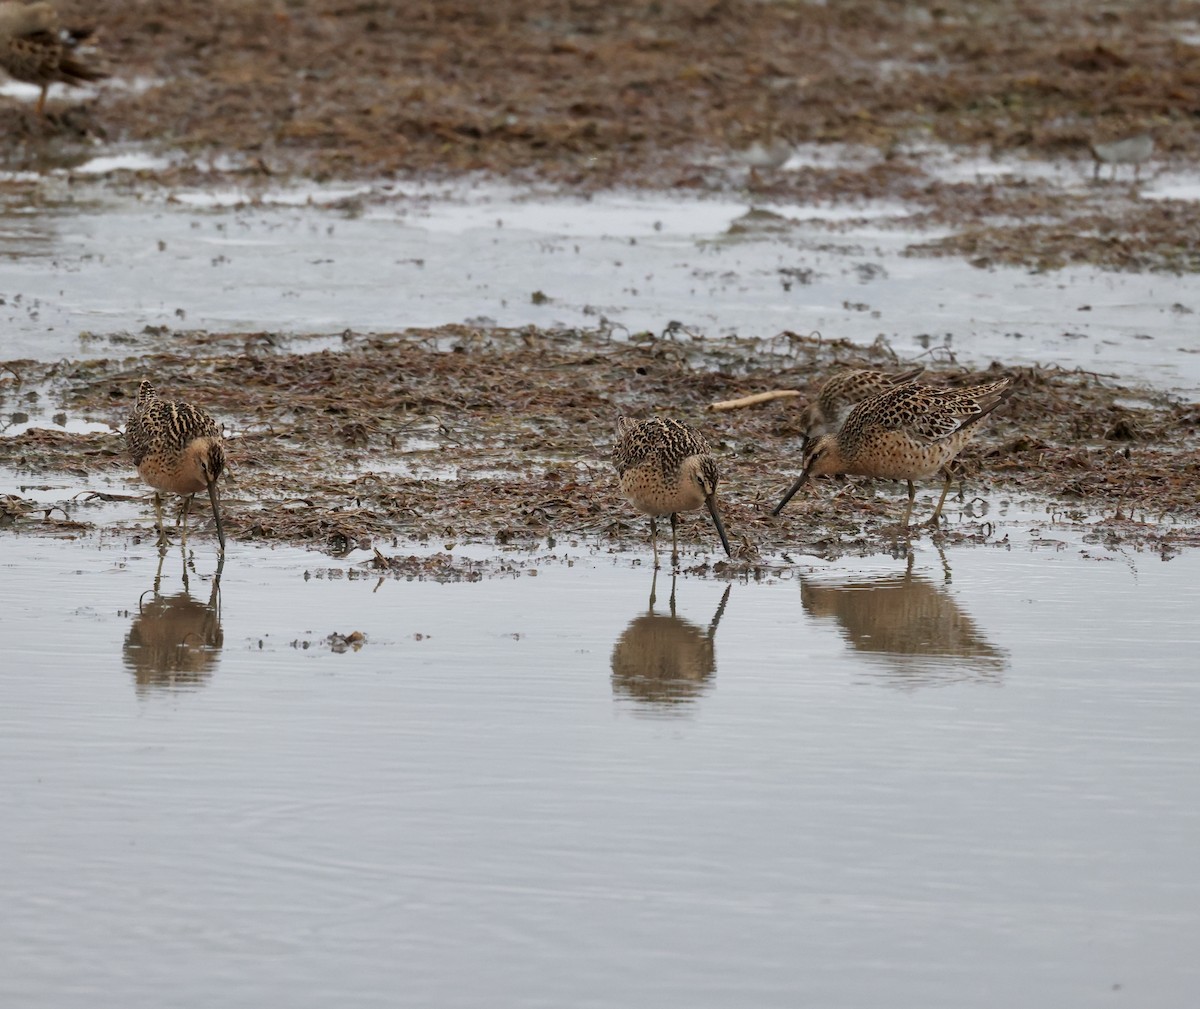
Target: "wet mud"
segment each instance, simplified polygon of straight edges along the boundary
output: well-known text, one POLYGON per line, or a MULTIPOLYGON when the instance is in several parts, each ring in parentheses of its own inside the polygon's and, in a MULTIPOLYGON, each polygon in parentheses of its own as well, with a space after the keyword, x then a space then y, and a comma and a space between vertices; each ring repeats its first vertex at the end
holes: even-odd
MULTIPOLYGON (((603 331, 504 330, 449 326, 389 334, 343 334, 340 348, 304 354, 281 351, 260 335, 176 331, 166 339, 170 352, 74 362, 9 362, 0 381, 0 410, 44 409, 86 430, 29 426, 0 441, 0 464, 17 482, 3 500, 3 522, 11 531, 75 535, 98 527, 84 505, 96 500, 126 500, 121 519, 99 519, 99 529, 151 539, 152 512, 136 479, 119 430, 132 406, 140 377, 152 377, 164 396, 186 398, 208 408, 225 427, 230 471, 221 488, 226 532, 236 541, 287 542, 338 554, 372 549, 371 569, 443 580, 478 577, 478 567, 453 550, 464 543, 528 549, 559 543, 641 550, 648 548, 648 522, 620 498, 608 456, 617 415, 665 413, 699 426, 714 445, 723 476, 719 496, 735 557, 727 562, 703 513, 683 516, 684 563, 734 573, 800 553, 834 556, 898 543, 904 485, 858 479, 814 481, 777 519, 769 513, 798 472, 806 405, 832 368, 850 365, 902 368, 884 341, 868 348, 786 332, 772 339, 694 340, 684 332, 626 335, 603 331), (778 388, 799 390, 800 395, 743 409, 712 411, 713 403, 778 388), (80 486, 47 502, 20 487, 74 479, 80 486)), ((999 365, 971 372, 930 354, 927 381, 956 386, 1009 375, 1016 391, 961 455, 943 526, 936 530, 914 526, 906 537, 934 536, 941 542, 1003 543, 1010 534, 1064 522, 1103 544, 1131 544, 1168 553, 1200 543, 1200 405, 1088 371, 999 365)), ((940 484, 921 485, 913 522, 928 518, 940 484)), ((206 508, 197 508, 196 528, 206 531, 206 508)))
POLYGON ((1166 166, 1195 163, 1200 146, 1193 123, 1200 104, 1200 29, 1171 2, 1116 2, 1090 12, 1065 2, 1023 6, 958 3, 928 8, 870 0, 826 5, 732 0, 685 0, 648 4, 519 0, 492 7, 473 3, 365 4, 117 3, 63 4, 65 20, 100 25, 99 58, 114 77, 96 93, 56 93, 44 123, 21 101, 0 102, 0 132, 12 139, 0 163, 16 171, 79 164, 97 140, 151 145, 174 156, 167 166, 117 173, 139 186, 213 185, 300 175, 318 179, 491 176, 594 192, 614 185, 697 191, 749 191, 758 202, 895 199, 913 204, 929 223, 948 223, 964 233, 923 251, 963 253, 980 266, 1009 262, 1042 270, 1076 262, 1121 269, 1195 272, 1197 236, 1184 199, 1168 199, 1148 214, 1128 166, 1106 167, 1098 184, 1067 193, 1037 172, 945 178, 934 168, 933 147, 974 148, 986 157, 1017 158, 1033 165, 1074 164, 1091 176, 1090 144, 1149 131, 1156 150, 1141 179, 1166 166), (798 163, 788 152, 834 143, 860 150, 857 163, 798 163))

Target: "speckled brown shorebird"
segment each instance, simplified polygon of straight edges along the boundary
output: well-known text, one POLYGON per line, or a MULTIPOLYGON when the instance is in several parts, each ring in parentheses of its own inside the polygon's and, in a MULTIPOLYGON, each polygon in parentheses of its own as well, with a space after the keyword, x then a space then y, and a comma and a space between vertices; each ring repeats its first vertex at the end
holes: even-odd
POLYGON ((652 545, 656 569, 658 562, 656 517, 670 515, 672 532, 672 561, 677 559, 677 513, 707 506, 726 553, 731 556, 731 550, 719 512, 716 495, 719 478, 718 468, 707 441, 693 428, 675 420, 659 418, 637 421, 621 416, 617 422, 617 435, 612 454, 622 493, 637 510, 650 516, 652 545))
POLYGON ((46 2, 28 4, 13 2, 0 3, 0 67, 15 79, 40 86, 41 92, 36 107, 37 115, 43 116, 48 87, 55 82, 76 86, 104 79, 107 74, 81 61, 75 54, 76 47, 93 35, 92 28, 62 28, 53 5, 46 2))
POLYGON ((207 489, 211 501, 221 553, 225 551, 225 539, 222 526, 216 485, 226 463, 221 432, 211 416, 204 410, 189 403, 160 400, 150 381, 143 380, 139 386, 137 402, 126 424, 125 437, 134 462, 142 479, 155 490, 154 498, 160 546, 167 543, 162 516, 162 491, 184 496, 182 538, 186 544, 187 518, 194 494, 207 489))
POLYGON ((901 528, 907 527, 915 497, 914 481, 942 472, 947 478, 930 524, 937 523, 952 480, 948 467, 977 430, 978 423, 1011 394, 1007 377, 984 385, 954 390, 938 389, 911 383, 900 385, 862 401, 852 410, 837 433, 822 435, 810 443, 805 454, 803 471, 771 514, 778 515, 795 493, 813 476, 845 474, 907 481, 908 502, 901 528))
POLYGON ((819 436, 836 430, 843 423, 851 409, 860 402, 900 384, 913 381, 924 372, 924 366, 919 366, 908 371, 894 374, 875 370, 861 369, 849 369, 836 372, 823 384, 815 401, 808 406, 802 452, 807 448, 808 442, 819 436))

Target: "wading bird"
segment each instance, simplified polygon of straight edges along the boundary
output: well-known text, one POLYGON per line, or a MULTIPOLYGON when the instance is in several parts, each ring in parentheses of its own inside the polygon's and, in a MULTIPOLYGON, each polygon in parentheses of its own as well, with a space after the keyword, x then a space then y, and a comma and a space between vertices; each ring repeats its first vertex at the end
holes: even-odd
POLYGON ((846 474, 907 481, 908 502, 901 528, 907 527, 915 497, 914 481, 942 473, 947 477, 939 502, 929 523, 936 525, 951 483, 950 464, 975 433, 980 422, 1011 394, 1008 378, 987 384, 958 390, 937 389, 910 383, 897 386, 858 403, 836 433, 823 435, 810 442, 804 454, 803 472, 771 513, 777 516, 796 492, 814 476, 846 474))
POLYGON ((652 545, 656 568, 658 564, 656 517, 670 515, 672 534, 672 563, 677 561, 677 512, 707 507, 726 553, 731 556, 731 551, 718 508, 716 493, 719 477, 717 465, 706 440, 693 428, 675 420, 656 418, 640 421, 619 417, 612 459, 618 473, 621 492, 637 510, 650 516, 652 545))
POLYGON ((149 380, 140 382, 136 405, 126 424, 125 438, 134 462, 142 479, 155 490, 154 500, 160 547, 168 543, 162 517, 162 491, 184 496, 182 538, 186 544, 187 518, 194 494, 207 489, 211 501, 221 553, 225 551, 225 539, 222 526, 216 484, 226 464, 222 434, 209 413, 189 403, 160 400, 149 380))
POLYGON ((61 28, 56 11, 49 2, 28 3, 0 2, 0 67, 15 79, 39 86, 41 91, 36 107, 37 114, 43 117, 48 88, 54 82, 77 86, 105 79, 107 74, 81 61, 75 53, 77 46, 92 36, 92 28, 61 28))

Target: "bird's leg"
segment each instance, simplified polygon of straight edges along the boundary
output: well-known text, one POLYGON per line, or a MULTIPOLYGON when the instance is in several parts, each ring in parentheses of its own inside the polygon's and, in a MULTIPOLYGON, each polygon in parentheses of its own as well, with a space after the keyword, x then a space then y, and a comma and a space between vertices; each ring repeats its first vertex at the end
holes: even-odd
POLYGON ((656 601, 656 585, 658 569, 656 565, 652 578, 652 582, 649 601, 649 610, 652 614, 656 601))
POLYGON ((678 518, 676 513, 671 513, 672 547, 672 565, 673 569, 678 568, 677 532, 678 518))
POLYGON ((670 613, 672 617, 676 617, 676 576, 675 572, 672 572, 672 576, 671 591, 669 601, 670 613))
POLYGON ((914 503, 915 497, 915 487, 913 481, 907 480, 908 498, 908 502, 900 528, 902 532, 907 529, 914 503))
POLYGON ((44 108, 48 90, 48 85, 43 83, 38 101, 36 105, 36 114, 41 118, 45 118, 44 108))
POLYGON ((651 538, 652 547, 654 562, 654 569, 657 571, 659 567, 658 550, 657 545, 657 528, 656 517, 652 515, 650 518, 651 538))
POLYGON ((182 525, 181 540, 181 544, 186 548, 187 534, 187 521, 194 496, 190 494, 185 497, 181 511, 180 517, 180 521, 182 525))
POLYGON ((952 475, 947 468, 945 474, 946 478, 940 498, 932 517, 928 522, 929 525, 936 526, 949 490, 952 482, 952 475))
POLYGON ((156 526, 158 533, 158 544, 160 548, 164 548, 169 544, 163 521, 162 500, 160 492, 156 491, 154 495, 154 499, 156 518, 156 526))

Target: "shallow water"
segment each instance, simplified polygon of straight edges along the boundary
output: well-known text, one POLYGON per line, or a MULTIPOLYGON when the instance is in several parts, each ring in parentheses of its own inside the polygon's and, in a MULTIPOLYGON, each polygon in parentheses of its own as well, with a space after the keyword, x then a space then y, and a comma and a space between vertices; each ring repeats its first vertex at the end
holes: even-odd
MULTIPOLYGON (((774 206, 768 216, 747 216, 753 205, 732 198, 700 199, 669 194, 607 193, 585 200, 485 184, 470 186, 385 185, 233 188, 143 192, 88 180, 87 165, 71 186, 54 177, 43 180, 35 213, 26 194, 0 195, 0 252, 5 258, 0 358, 113 355, 162 346, 162 336, 142 333, 144 326, 294 333, 388 330, 479 320, 506 326, 613 326, 616 331, 662 331, 675 322, 696 333, 772 336, 786 330, 870 343, 882 334, 905 359, 933 350, 973 364, 1039 362, 1111 372, 1194 396, 1200 392, 1200 347, 1192 320, 1198 306, 1191 278, 1072 269, 1037 275, 1014 269, 979 270, 957 260, 904 255, 908 245, 937 236, 904 226, 899 205, 774 206), (136 337, 113 344, 107 336, 122 330, 136 337)), ((1194 178, 1169 176, 1154 186, 1194 186, 1194 178)))
POLYGON ((2 1004, 55 1006, 316 1005, 1012 1006, 1187 1005, 1200 994, 1200 882, 1194 863, 1200 824, 1200 683, 1195 598, 1200 556, 1114 555, 1063 536, 1058 549, 918 550, 914 558, 801 563, 760 584, 681 578, 660 574, 650 615, 651 574, 636 556, 599 551, 509 556, 511 574, 452 585, 346 575, 346 563, 288 549, 233 547, 214 595, 212 548, 200 542, 185 590, 179 553, 168 553, 155 597, 156 552, 112 537, 64 541, 0 534, 0 774, 7 813, 0 834, 2 1004), (365 633, 360 650, 334 651, 327 635, 365 633))

